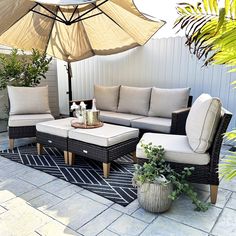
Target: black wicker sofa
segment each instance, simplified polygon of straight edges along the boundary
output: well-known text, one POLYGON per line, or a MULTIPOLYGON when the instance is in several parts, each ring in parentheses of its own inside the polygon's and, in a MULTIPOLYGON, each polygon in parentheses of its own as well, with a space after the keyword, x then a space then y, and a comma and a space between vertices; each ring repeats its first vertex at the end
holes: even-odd
MULTIPOLYGON (((140 129, 140 134, 147 132, 167 133, 174 134, 185 134, 185 124, 192 102, 192 96, 189 95, 190 91, 190 88, 164 89, 147 87, 149 88, 138 87, 118 86, 109 87, 94 85, 94 97, 96 101, 96 106, 100 111, 100 118, 103 122, 125 126, 136 128, 140 129)), ((70 103, 74 102, 78 104, 82 101, 86 103, 88 109, 92 108, 92 100, 79 100, 75 100, 70 103)))

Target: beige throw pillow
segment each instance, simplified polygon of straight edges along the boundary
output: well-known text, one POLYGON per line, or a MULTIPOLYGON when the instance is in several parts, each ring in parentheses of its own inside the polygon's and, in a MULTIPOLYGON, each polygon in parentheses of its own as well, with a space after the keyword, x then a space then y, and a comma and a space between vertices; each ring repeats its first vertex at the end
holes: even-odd
POLYGON ((50 112, 48 94, 48 86, 44 87, 18 87, 8 86, 7 89, 8 89, 8 93, 10 104, 10 115, 32 114, 49 114, 50 112))
POLYGON ((109 87, 107 86, 103 86, 95 85, 94 88, 94 96, 96 100, 96 105, 97 109, 101 110, 110 111, 117 111, 119 95, 120 86, 113 86, 109 87))
POLYGON ((213 98, 207 94, 203 94, 198 97, 192 106, 186 122, 186 132, 188 139, 190 145, 194 152, 199 153, 205 153, 210 147, 213 141, 214 136, 218 126, 221 115, 221 101, 217 98, 213 98))
POLYGON ((149 106, 150 102, 151 88, 143 88, 135 87, 121 86, 120 93, 120 97, 119 101, 118 112, 135 114, 138 115, 146 115, 148 114, 149 106))
POLYGON ((148 113, 148 116, 154 116, 167 118, 171 118, 173 112, 183 108, 186 108, 188 104, 188 101, 190 93, 190 88, 186 88, 168 89, 154 88, 153 87, 151 96, 150 109, 148 113))

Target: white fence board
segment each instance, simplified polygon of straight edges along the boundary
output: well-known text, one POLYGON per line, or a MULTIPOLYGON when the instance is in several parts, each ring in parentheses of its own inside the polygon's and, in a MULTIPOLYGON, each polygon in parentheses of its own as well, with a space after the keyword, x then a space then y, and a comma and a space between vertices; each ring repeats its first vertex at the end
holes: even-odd
MULTIPOLYGON (((202 93, 208 93, 214 96, 220 97, 225 108, 236 114, 236 108, 235 104, 236 98, 236 92, 230 84, 236 77, 233 73, 227 73, 228 68, 221 66, 216 66, 202 67, 203 62, 197 60, 194 56, 189 53, 188 49, 184 44, 185 38, 181 37, 174 37, 176 38, 153 39, 144 46, 119 54, 108 56, 97 56, 78 62, 72 64, 73 72, 73 99, 88 99, 93 97, 93 84, 114 85, 120 84, 134 86, 156 86, 164 88, 191 87, 191 93, 194 97, 194 99, 202 93)), ((66 93, 67 89, 67 77, 64 62, 58 61, 59 96, 60 98, 60 112, 64 114, 68 112, 68 101, 66 93)), ((235 119, 234 117, 229 128, 235 127, 235 119)))

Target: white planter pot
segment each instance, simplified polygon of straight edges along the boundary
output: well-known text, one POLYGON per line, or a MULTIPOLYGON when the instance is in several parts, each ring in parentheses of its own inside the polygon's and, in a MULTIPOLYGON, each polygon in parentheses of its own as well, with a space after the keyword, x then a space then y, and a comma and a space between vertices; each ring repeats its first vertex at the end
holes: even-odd
POLYGON ((172 193, 173 189, 173 187, 172 183, 170 183, 165 186, 158 184, 149 183, 139 184, 137 189, 138 195, 138 201, 141 206, 146 210, 150 212, 162 212, 166 211, 171 207, 172 201, 168 196, 172 193))

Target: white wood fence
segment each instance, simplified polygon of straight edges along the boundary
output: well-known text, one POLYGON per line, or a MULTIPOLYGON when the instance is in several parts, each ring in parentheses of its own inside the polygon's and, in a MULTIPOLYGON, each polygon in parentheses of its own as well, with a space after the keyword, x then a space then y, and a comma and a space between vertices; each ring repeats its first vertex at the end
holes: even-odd
MULTIPOLYGON (((123 53, 110 56, 97 56, 78 62, 72 64, 73 72, 73 99, 87 99, 93 97, 93 84, 114 85, 120 84, 134 86, 155 86, 165 88, 191 87, 191 93, 195 99, 202 93, 208 93, 221 99, 225 108, 230 110, 231 112, 236 113, 236 92, 230 84, 236 77, 234 73, 227 73, 228 68, 221 66, 216 66, 202 67, 203 62, 197 60, 194 56, 189 53, 188 49, 184 44, 186 38, 180 37, 171 38, 155 39, 148 42, 145 46, 134 49, 123 53)), ((67 87, 67 76, 65 66, 65 62, 58 61, 57 65, 58 73, 59 98, 60 112, 64 114, 68 113, 68 96, 66 95, 67 87)), ((235 128, 235 119, 234 117, 229 128, 235 128)))

